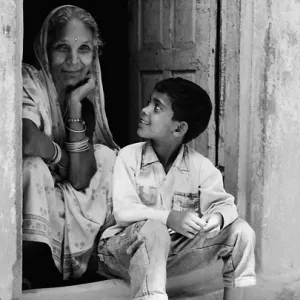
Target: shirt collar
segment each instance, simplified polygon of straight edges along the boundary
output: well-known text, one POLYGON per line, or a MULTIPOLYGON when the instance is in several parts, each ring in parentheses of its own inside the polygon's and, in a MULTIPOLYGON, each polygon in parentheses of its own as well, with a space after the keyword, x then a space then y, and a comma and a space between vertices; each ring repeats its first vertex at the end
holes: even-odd
MULTIPOLYGON (((152 146, 151 141, 147 141, 143 146, 142 148, 142 152, 141 169, 143 169, 150 165, 154 163, 160 163, 160 162, 152 146)), ((188 154, 189 150, 187 145, 183 143, 178 154, 173 164, 173 167, 175 167, 184 172, 190 172, 189 167, 189 158, 188 154)))

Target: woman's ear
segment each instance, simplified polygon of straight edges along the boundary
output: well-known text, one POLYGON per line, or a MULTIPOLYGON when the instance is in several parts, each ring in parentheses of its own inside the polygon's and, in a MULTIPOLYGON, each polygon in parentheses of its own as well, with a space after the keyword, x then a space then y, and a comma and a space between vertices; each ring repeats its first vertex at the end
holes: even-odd
POLYGON ((188 129, 188 125, 187 122, 183 121, 182 121, 180 122, 179 122, 177 127, 174 132, 175 137, 181 137, 185 135, 188 129))

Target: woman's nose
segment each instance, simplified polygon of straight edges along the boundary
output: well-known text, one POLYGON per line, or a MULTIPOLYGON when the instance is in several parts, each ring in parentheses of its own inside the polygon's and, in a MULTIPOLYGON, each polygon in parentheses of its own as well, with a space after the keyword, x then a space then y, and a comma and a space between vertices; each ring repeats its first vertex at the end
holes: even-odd
POLYGON ((68 63, 71 64, 77 64, 79 58, 78 55, 77 51, 70 51, 69 54, 68 59, 68 63))

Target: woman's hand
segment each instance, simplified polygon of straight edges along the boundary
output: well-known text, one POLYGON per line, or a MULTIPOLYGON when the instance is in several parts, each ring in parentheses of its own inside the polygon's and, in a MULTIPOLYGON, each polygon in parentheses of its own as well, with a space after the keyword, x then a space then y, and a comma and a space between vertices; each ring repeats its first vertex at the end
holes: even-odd
POLYGON ((81 102, 94 90, 96 86, 96 82, 93 76, 91 74, 87 76, 86 81, 82 84, 76 87, 70 93, 68 97, 68 113, 70 118, 81 118, 82 103, 81 102))
POLYGON ((96 82, 94 76, 93 78, 92 74, 88 74, 84 82, 82 83, 80 83, 80 85, 74 88, 70 93, 69 100, 71 105, 72 104, 79 104, 84 99, 94 90, 96 86, 96 82))

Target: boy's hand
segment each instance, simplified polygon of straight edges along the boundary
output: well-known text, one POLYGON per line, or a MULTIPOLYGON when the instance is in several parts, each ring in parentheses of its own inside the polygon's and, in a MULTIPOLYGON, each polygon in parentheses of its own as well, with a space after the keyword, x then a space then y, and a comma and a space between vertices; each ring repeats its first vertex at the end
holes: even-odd
POLYGON ((198 234, 201 229, 206 225, 206 221, 205 221, 198 217, 195 213, 188 211, 171 211, 168 217, 167 222, 167 226, 177 232, 187 237, 192 239, 197 234, 198 234))
POLYGON ((222 228, 223 220, 223 216, 219 213, 216 213, 212 214, 204 215, 201 219, 202 221, 206 223, 202 228, 202 232, 206 234, 208 238, 212 238, 216 236, 220 231, 221 226, 222 228))

